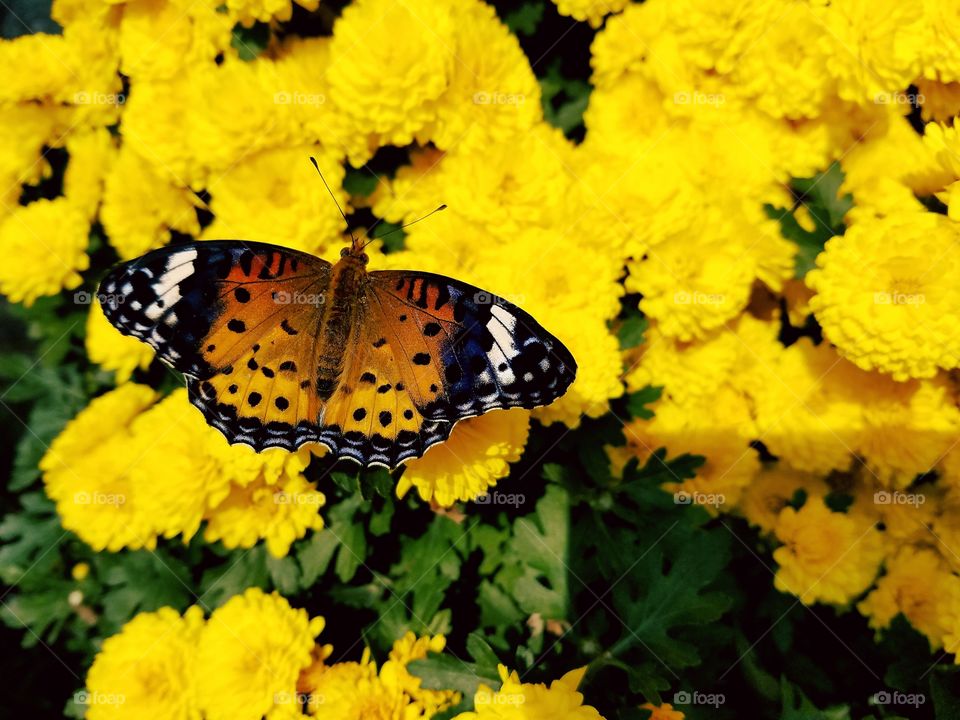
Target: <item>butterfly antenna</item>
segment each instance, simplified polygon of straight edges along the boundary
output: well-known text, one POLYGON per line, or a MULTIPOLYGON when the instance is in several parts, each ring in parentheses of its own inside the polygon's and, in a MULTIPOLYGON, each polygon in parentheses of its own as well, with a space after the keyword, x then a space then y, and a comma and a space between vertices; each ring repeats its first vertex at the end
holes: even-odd
POLYGON ((373 236, 368 235, 368 239, 361 247, 361 249, 374 240, 380 239, 400 231, 428 218, 434 214, 447 208, 447 204, 441 204, 431 212, 413 221, 395 228, 381 235, 373 236))
MULTIPOLYGON (((317 171, 328 193, 333 200, 337 208, 349 229, 349 222, 337 199, 331 189, 324 177, 315 158, 311 155, 309 158, 314 167, 317 171)), ((351 229, 350 233, 353 245, 356 249, 358 242, 351 229)))

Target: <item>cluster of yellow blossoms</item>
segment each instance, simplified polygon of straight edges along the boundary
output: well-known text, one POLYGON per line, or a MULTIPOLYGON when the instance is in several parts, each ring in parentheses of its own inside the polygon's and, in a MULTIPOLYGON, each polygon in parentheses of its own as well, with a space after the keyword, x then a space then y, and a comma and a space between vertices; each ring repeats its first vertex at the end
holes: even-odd
MULTIPOLYGON (((334 647, 316 641, 324 626, 323 618, 309 618, 307 611, 293 609, 284 598, 252 588, 213 611, 205 621, 202 608, 194 605, 181 615, 171 608, 140 614, 106 641, 87 674, 87 689, 79 695, 89 720, 122 720, 126 718, 233 720, 292 720, 309 718, 425 720, 461 702, 458 691, 422 688, 422 681, 407 670, 409 663, 445 649, 443 635, 416 637, 411 631, 395 642, 387 660, 378 669, 366 648, 359 662, 328 663, 334 647)), ((495 690, 481 683, 474 697, 475 711, 456 715, 456 720, 514 719, 555 717, 573 720, 600 720, 600 714, 576 691, 586 669, 572 671, 550 685, 525 683, 501 665, 501 687, 495 690)))
POLYGON ((129 382, 94 400, 54 441, 41 462, 47 493, 56 503, 64 528, 72 531, 95 549, 115 551, 125 548, 155 548, 158 536, 191 538, 205 520, 204 537, 209 542, 220 540, 227 548, 250 547, 263 538, 273 556, 286 556, 291 544, 311 529, 320 529, 323 524, 318 511, 326 499, 302 474, 311 457, 306 448, 292 454, 277 450, 258 454, 247 448, 237 452, 218 431, 208 426, 190 403, 183 388, 160 400, 150 387, 129 382))
POLYGON ((672 456, 689 451, 707 459, 694 478, 667 484, 678 500, 744 516, 774 542, 775 586, 807 603, 855 605, 880 630, 900 611, 937 647, 956 653, 959 584, 960 418, 956 369, 960 364, 960 159, 960 140, 954 122, 960 111, 960 43, 948 29, 960 20, 956 2, 673 2, 649 0, 608 18, 593 45, 594 90, 585 117, 587 132, 571 163, 584 185, 609 208, 628 270, 625 288, 642 295, 639 306, 652 323, 643 346, 628 356, 627 388, 663 387, 651 418, 627 425, 628 448, 609 451, 616 463, 666 447, 672 456), (814 217, 789 191, 789 177, 809 177, 837 161, 846 177, 838 192, 852 195, 853 207, 841 218, 814 217), (763 205, 792 209, 798 224, 807 231, 845 221, 846 233, 829 239, 810 273, 795 274, 796 246, 782 238, 777 217, 764 214, 763 205), (782 342, 781 325, 803 327, 811 313, 823 329, 824 342, 782 342), (775 460, 752 447, 759 441, 775 460))
MULTIPOLYGON (((960 565, 959 335, 960 135, 953 122, 960 111, 960 6, 950 0, 647 1, 641 4, 556 0, 560 12, 601 27, 592 49, 593 76, 584 143, 574 144, 544 121, 536 77, 515 39, 484 2, 358 0, 346 7, 329 36, 275 40, 251 62, 230 28, 289 18, 293 4, 283 0, 231 0, 219 6, 175 0, 55 0, 52 9, 63 35, 30 35, 0 44, 0 66, 19 68, 0 89, 0 131, 7 140, 0 156, 0 250, 18 262, 0 264, 0 293, 25 303, 77 287, 89 263, 86 239, 97 221, 120 258, 130 258, 170 241, 171 233, 266 240, 334 258, 344 225, 334 206, 318 191, 305 157, 315 155, 342 206, 367 207, 390 222, 410 221, 444 201, 450 210, 409 228, 405 250, 386 255, 371 246, 373 268, 417 268, 455 275, 520 304, 563 340, 579 361, 578 379, 563 399, 531 416, 576 427, 582 417, 604 415, 610 398, 651 385, 665 388, 652 420, 628 425, 628 453, 643 458, 658 447, 707 457, 694 479, 670 486, 688 499, 742 514, 777 542, 775 584, 807 603, 857 604, 879 629, 900 611, 938 647, 959 649, 960 565), (806 277, 795 278, 796 248, 763 206, 794 207, 787 180, 811 175, 838 161, 854 201, 844 235, 831 239, 806 277), (414 144, 410 163, 362 199, 342 190, 345 159, 359 168, 383 146, 414 144), (611 328, 625 292, 636 293, 651 325, 642 349, 623 358, 611 328), (46 147, 65 148, 69 157, 61 197, 18 205, 21 189, 50 175, 46 147), (779 342, 781 321, 800 326, 812 312, 826 341, 779 342), (778 460, 763 463, 750 444, 759 440, 778 460), (842 512, 829 496, 838 490, 854 497, 842 512), (905 116, 919 104, 921 132, 905 116), (212 212, 213 222, 201 229, 200 207, 212 212)), ((192 535, 205 520, 207 538, 242 547, 264 537, 276 555, 318 523, 322 495, 301 476, 307 453, 253 455, 207 432, 180 392, 158 403, 149 389, 126 384, 92 404, 59 438, 43 461, 45 482, 67 526, 98 548, 151 546, 158 536, 192 535)), ((445 505, 474 497, 506 474, 524 448, 531 412, 512 411, 463 422, 447 443, 408 465, 399 487, 445 505)), ((124 379, 151 360, 147 351, 112 330, 93 306, 86 335, 90 358, 124 379)), ((802 227, 820 221, 801 205, 794 214, 802 227)))

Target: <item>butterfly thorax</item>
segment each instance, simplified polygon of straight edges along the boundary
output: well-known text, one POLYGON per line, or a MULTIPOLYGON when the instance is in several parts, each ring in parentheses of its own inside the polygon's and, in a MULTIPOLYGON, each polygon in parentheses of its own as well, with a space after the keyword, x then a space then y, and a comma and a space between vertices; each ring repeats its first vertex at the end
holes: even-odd
POLYGON ((317 393, 322 400, 328 400, 338 386, 344 367, 345 349, 351 334, 351 328, 362 319, 365 312, 365 285, 368 281, 365 259, 348 252, 332 269, 320 324, 316 374, 317 393))

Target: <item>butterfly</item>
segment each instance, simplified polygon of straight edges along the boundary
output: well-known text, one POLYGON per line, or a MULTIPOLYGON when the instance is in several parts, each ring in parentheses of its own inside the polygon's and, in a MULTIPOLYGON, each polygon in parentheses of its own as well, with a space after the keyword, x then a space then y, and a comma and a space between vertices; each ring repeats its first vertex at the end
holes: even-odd
POLYGON ((563 395, 575 377, 577 365, 569 350, 519 307, 474 286, 441 275, 415 271, 366 271, 368 259, 356 237, 335 265, 306 253, 269 244, 243 241, 198 241, 164 247, 113 268, 100 284, 100 296, 113 299, 102 307, 114 327, 151 345, 161 360, 186 376, 190 400, 230 443, 249 444, 257 453, 273 446, 293 450, 309 442, 324 445, 334 457, 393 468, 448 438, 456 422, 495 409, 546 405, 563 395))

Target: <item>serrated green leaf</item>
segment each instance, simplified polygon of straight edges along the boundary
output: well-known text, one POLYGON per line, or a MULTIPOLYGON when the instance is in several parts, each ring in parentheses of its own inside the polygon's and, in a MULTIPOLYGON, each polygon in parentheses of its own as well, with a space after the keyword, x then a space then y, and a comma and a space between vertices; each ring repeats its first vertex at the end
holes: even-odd
MULTIPOLYGON (((350 581, 364 562, 367 550, 365 533, 362 526, 354 524, 337 526, 338 538, 340 543, 340 547, 335 564, 335 571, 340 581, 345 583, 350 581)), ((329 531, 333 533, 333 528, 329 531)))
POLYGON ((477 668, 488 674, 496 674, 498 670, 499 659, 482 635, 476 632, 468 634, 466 646, 468 653, 475 663, 477 668))
POLYGON ((514 526, 514 534, 508 544, 508 551, 520 565, 514 567, 515 576, 511 577, 510 571, 501 571, 497 576, 498 583, 505 587, 519 606, 528 614, 539 613, 548 619, 565 619, 568 611, 567 562, 569 523, 569 501, 566 491, 552 484, 537 504, 534 516, 517 519, 514 526))
POLYGON ((617 334, 621 350, 631 349, 637 347, 643 343, 645 334, 649 324, 647 318, 641 315, 631 315, 624 319, 617 330, 617 334))
POLYGON ((649 385, 636 392, 632 393, 627 396, 627 409, 631 417, 648 420, 654 417, 655 412, 647 407, 647 406, 659 400, 662 394, 663 387, 649 385))
POLYGON ((200 584, 200 602, 204 607, 211 608, 219 607, 230 598, 250 587, 267 588, 269 581, 269 574, 266 566, 265 549, 261 544, 249 550, 241 550, 230 552, 223 563, 204 572, 200 584))
POLYGON ((426 658, 413 661, 407 665, 408 671, 422 680, 422 687, 429 689, 446 689, 459 691, 466 698, 474 698, 480 682, 498 690, 500 686, 500 679, 494 668, 493 673, 473 663, 469 663, 447 654, 431 654, 426 658))
POLYGON ((315 532, 303 543, 299 544, 296 551, 301 570, 301 584, 306 588, 314 584, 326 571, 335 551, 339 545, 339 541, 332 533, 321 530, 315 532))
POLYGON ((0 580, 9 585, 16 584, 37 560, 37 558, 52 551, 68 534, 63 530, 53 504, 43 493, 32 493, 21 496, 22 509, 18 512, 6 515, 0 523, 0 538, 3 542, 0 552, 0 580))
POLYGON ((276 558, 268 552, 266 556, 266 566, 274 586, 282 595, 293 595, 300 587, 300 573, 295 559, 289 556, 281 558, 276 558))

